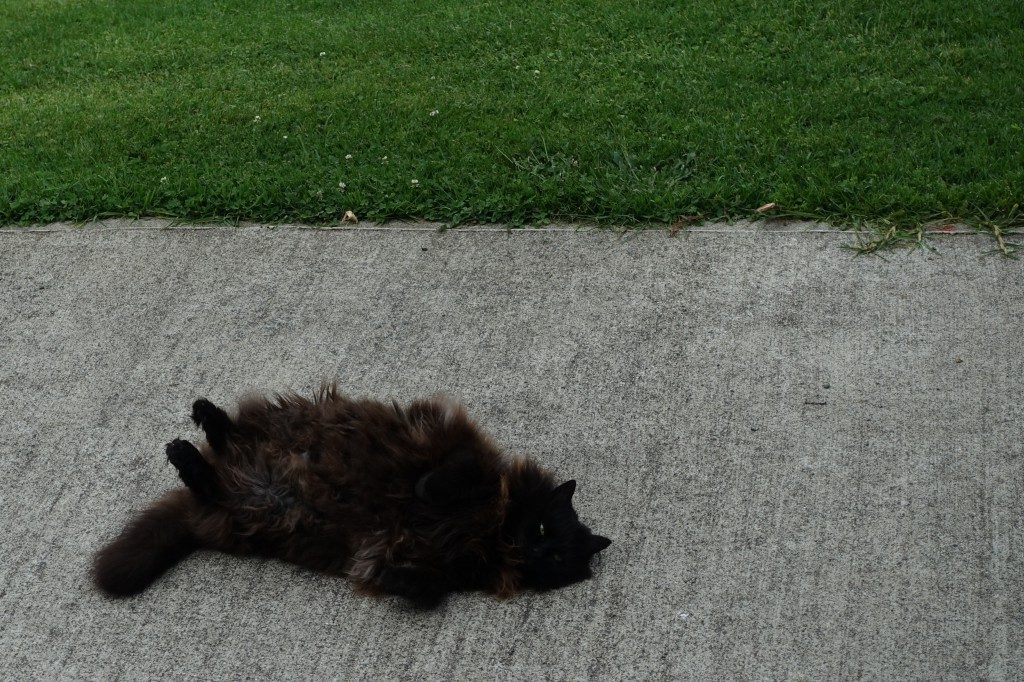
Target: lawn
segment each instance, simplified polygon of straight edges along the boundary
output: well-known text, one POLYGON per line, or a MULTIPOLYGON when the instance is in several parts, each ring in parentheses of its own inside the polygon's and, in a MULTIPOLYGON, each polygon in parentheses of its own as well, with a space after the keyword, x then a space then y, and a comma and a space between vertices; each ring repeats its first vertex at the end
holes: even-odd
POLYGON ((945 215, 985 224, 1011 224, 1024 197, 1024 3, 1002 0, 901 2, 870 0, 580 0, 573 2, 432 0, 315 1, 207 0, 0 0, 0 222, 19 223, 116 215, 167 215, 193 219, 336 221, 347 209, 367 218, 411 217, 453 222, 587 220, 612 223, 671 222, 682 216, 742 216, 771 201, 782 214, 905 227, 945 215))

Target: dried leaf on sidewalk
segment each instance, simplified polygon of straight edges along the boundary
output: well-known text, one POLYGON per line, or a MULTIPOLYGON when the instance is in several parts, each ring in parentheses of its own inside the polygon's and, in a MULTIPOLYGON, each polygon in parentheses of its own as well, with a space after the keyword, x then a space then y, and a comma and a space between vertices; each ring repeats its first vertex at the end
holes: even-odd
POLYGON ((691 224, 698 222, 703 219, 703 215, 695 214, 693 215, 684 215, 680 216, 670 225, 669 232, 669 236, 675 236, 682 229, 691 224))

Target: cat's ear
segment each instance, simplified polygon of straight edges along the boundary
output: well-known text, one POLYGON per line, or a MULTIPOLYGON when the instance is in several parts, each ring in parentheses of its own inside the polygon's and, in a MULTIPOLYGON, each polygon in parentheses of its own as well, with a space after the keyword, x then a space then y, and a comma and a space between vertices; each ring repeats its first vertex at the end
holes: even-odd
POLYGON ((567 503, 570 502, 575 491, 576 487, 576 480, 569 480, 555 488, 551 497, 552 502, 557 503, 563 502, 567 503))
POLYGON ((611 544, 611 540, 609 538, 599 535, 591 535, 588 542, 588 548, 591 554, 595 554, 607 548, 611 544))

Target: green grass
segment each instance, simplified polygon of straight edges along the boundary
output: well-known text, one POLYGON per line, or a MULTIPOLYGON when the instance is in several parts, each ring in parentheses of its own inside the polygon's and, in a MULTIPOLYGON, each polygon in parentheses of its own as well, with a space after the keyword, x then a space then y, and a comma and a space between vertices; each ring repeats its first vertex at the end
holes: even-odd
POLYGON ((900 235, 938 216, 1012 227, 1024 195, 1024 3, 1014 0, 915 0, 579 0, 575 2, 432 0, 315 1, 211 0, 0 0, 0 221, 23 223, 117 215, 167 215, 190 219, 335 221, 349 208, 365 218, 412 217, 443 221, 539 222, 560 219, 626 223, 674 220, 683 215, 740 216, 769 201, 782 213, 854 224, 869 222, 900 235))

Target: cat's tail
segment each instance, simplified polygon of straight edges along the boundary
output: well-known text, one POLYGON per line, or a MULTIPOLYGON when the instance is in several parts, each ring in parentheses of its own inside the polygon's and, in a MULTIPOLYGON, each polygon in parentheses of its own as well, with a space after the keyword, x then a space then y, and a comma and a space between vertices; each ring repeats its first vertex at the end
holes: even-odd
POLYGON ((161 575, 197 548, 198 542, 190 527, 190 511, 196 503, 188 490, 180 489, 166 495, 136 517, 122 531, 118 537, 96 554, 93 567, 93 577, 98 587, 110 596, 125 597, 141 593, 161 575))

